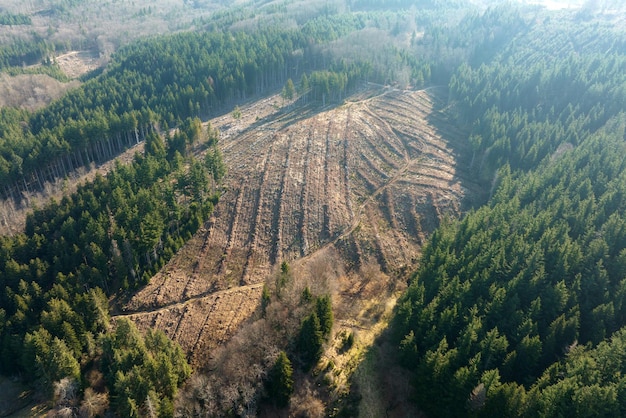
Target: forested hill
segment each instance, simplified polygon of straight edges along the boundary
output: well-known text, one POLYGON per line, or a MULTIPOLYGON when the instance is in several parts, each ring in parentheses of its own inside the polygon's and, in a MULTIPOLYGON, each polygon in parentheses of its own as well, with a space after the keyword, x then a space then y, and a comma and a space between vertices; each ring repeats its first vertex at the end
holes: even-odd
POLYGON ((174 127, 185 118, 219 109, 233 99, 257 93, 285 81, 291 70, 302 57, 294 56, 294 51, 304 47, 303 37, 295 32, 258 33, 253 37, 240 33, 234 36, 221 33, 189 33, 152 39, 128 47, 118 53, 106 73, 91 80, 39 112, 31 115, 9 109, 1 113, 0 128, 3 139, 0 145, 0 181, 3 197, 14 197, 25 191, 40 187, 43 182, 65 176, 67 172, 95 161, 101 162, 113 157, 125 147, 143 138, 146 132, 157 122, 164 127, 174 127))
POLYGON ((404 365, 415 371, 415 395, 420 406, 431 416, 624 416, 626 412, 625 372, 626 292, 626 171, 625 155, 626 37, 622 28, 602 19, 590 21, 573 14, 564 19, 536 19, 491 61, 478 66, 463 65, 450 81, 450 99, 456 106, 458 117, 474 126, 469 139, 475 149, 473 165, 477 175, 493 188, 489 204, 468 214, 463 220, 447 222, 436 231, 423 253, 420 268, 412 278, 409 289, 399 302, 393 328, 404 365))
MULTIPOLYGON (((364 80, 384 81, 380 63, 376 65, 356 59, 339 60, 319 46, 375 23, 379 15, 342 15, 314 18, 297 29, 263 29, 250 34, 245 32, 191 32, 147 39, 123 48, 115 54, 106 70, 43 109, 32 114, 9 107, 0 111, 0 198, 19 200, 21 194, 41 190, 46 182, 53 182, 78 168, 109 160, 131 145, 143 139, 148 131, 158 124, 162 129, 176 127, 184 118, 227 112, 236 102, 281 87, 290 76, 299 82, 301 76, 316 70, 331 70, 331 74, 318 73, 310 82, 313 97, 331 94, 341 96, 364 80)), ((421 84, 428 81, 430 72, 425 64, 404 57, 402 65, 411 68, 413 80, 419 78, 421 84)), ((392 71, 384 69, 386 77, 392 71)))
MULTIPOLYGON (((24 231, 0 239, 0 374, 21 375, 46 398, 54 398, 57 411, 79 411, 86 416, 102 416, 107 409, 120 416, 173 415, 173 398, 190 371, 181 349, 158 332, 141 336, 130 322, 116 321, 116 329, 109 324, 109 297, 123 297, 145 284, 209 218, 220 193, 220 181, 226 171, 217 144, 220 135, 209 125, 205 130, 197 117, 225 113, 247 97, 279 90, 292 77, 301 77, 298 83, 302 97, 310 102, 337 102, 367 79, 381 81, 381 66, 355 60, 341 60, 319 47, 362 28, 379 15, 344 15, 314 18, 297 29, 266 29, 249 33, 242 31, 189 32, 146 39, 118 50, 108 67, 48 106, 34 113, 12 108, 0 109, 0 198, 18 201, 45 188, 46 183, 68 178, 71 172, 108 161, 137 142, 144 142, 144 153, 137 153, 128 164, 116 163, 106 176, 97 175, 93 181, 78 186, 76 192, 50 201, 28 215, 24 231)), ((417 73, 429 66, 401 57, 397 60, 417 73)), ((420 74, 420 84, 429 79, 420 74)))

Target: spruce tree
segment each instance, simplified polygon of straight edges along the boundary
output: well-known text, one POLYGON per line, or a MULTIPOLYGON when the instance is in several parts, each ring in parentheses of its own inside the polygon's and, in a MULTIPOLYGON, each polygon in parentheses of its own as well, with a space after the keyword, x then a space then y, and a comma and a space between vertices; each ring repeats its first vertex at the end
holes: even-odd
POLYGON ((293 383, 293 369, 290 361, 285 352, 281 352, 269 374, 269 378, 267 387, 270 400, 278 407, 286 407, 289 403, 290 398, 294 390, 293 383))
POLYGON ((322 337, 326 340, 328 340, 333 324, 333 320, 332 304, 331 299, 329 295, 324 295, 326 296, 321 296, 316 299, 316 313, 319 320, 322 337))
POLYGON ((303 370, 307 371, 318 361, 321 356, 322 352, 323 337, 320 326, 320 322, 315 311, 303 321, 297 341, 297 349, 300 355, 303 367, 303 370))

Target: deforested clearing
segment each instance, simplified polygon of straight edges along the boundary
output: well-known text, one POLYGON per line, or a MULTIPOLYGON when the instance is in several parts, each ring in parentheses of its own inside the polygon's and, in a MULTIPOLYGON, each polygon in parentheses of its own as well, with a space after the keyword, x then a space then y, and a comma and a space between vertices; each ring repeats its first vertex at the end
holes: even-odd
POLYGON ((258 308, 263 285, 284 261, 307 272, 301 280, 313 281, 326 270, 335 270, 342 277, 331 285, 338 298, 338 318, 342 317, 342 302, 366 298, 378 292, 393 292, 402 287, 403 281, 390 281, 383 289, 375 282, 355 278, 362 271, 375 265, 382 275, 401 279, 415 268, 424 239, 445 216, 455 217, 482 192, 469 173, 469 163, 456 157, 470 154, 462 150, 467 132, 450 121, 443 106, 444 88, 413 91, 370 86, 359 94, 348 98, 339 106, 321 109, 293 104, 279 108, 276 97, 273 106, 265 99, 242 108, 243 118, 236 120, 227 114, 210 122, 222 132, 220 144, 228 170, 224 193, 211 219, 151 281, 148 285, 119 307, 121 315, 127 315, 141 327, 157 327, 180 343, 196 363, 203 362, 202 353, 228 339, 258 308), (322 257, 325 249, 334 256, 322 257))

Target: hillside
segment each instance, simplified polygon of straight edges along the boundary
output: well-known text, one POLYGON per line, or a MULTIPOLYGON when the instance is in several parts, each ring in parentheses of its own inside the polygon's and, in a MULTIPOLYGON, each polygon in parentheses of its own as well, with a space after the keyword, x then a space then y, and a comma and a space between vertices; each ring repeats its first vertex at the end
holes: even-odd
POLYGON ((568 8, 561 2, 519 6, 490 1, 316 0, 217 2, 162 0, 146 7, 138 2, 97 2, 93 0, 35 0, 22 4, 0 0, 0 89, 5 92, 0 109, 0 382, 7 390, 0 402, 10 412, 13 393, 21 392, 20 406, 38 396, 54 414, 142 416, 559 416, 624 416, 624 352, 626 241, 624 161, 626 54, 623 7, 609 0, 568 8))
POLYGON ((443 224, 432 236, 407 291, 399 301, 391 329, 402 365, 415 374, 413 393, 422 409, 431 416, 624 416, 624 391, 624 266, 624 114, 626 49, 624 27, 614 23, 624 16, 615 9, 586 9, 529 25, 491 61, 480 66, 463 65, 451 79, 451 97, 459 117, 472 125, 468 141, 473 143, 479 177, 492 180, 492 196, 487 204, 458 220, 443 224))
MULTIPOLYGON (((226 190, 209 222, 150 283, 120 308, 142 327, 157 327, 175 339, 196 359, 233 334, 238 324, 258 309, 262 285, 283 261, 305 266, 316 253, 332 248, 337 258, 328 261, 328 268, 355 271, 367 264, 376 263, 381 271, 395 277, 414 268, 423 242, 445 216, 458 216, 467 198, 474 199, 482 192, 467 173, 467 161, 458 161, 464 132, 446 120, 445 111, 440 110, 442 90, 436 88, 418 92, 383 89, 372 87, 335 108, 319 111, 285 107, 281 112, 263 117, 247 126, 245 121, 234 121, 230 115, 212 121, 212 125, 222 128, 221 146, 229 171, 225 183, 226 190)), ((357 296, 367 284, 348 281, 336 292, 347 297, 357 296)), ((243 114, 255 115, 262 102, 242 109, 243 114)), ((391 290, 400 284, 391 282, 391 290)))

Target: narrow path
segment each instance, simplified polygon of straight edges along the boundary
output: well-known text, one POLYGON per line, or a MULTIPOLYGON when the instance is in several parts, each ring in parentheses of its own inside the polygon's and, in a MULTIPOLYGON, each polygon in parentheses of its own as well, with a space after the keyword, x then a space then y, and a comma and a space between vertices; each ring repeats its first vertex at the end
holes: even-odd
POLYGON ((115 318, 127 317, 140 316, 158 313, 172 308, 183 307, 193 302, 210 296, 218 297, 243 290, 250 290, 262 287, 264 283, 257 283, 243 286, 237 286, 227 289, 219 291, 214 291, 210 290, 206 292, 190 297, 182 301, 169 303, 154 309, 146 310, 130 311, 115 315, 110 318, 116 319, 115 318))

